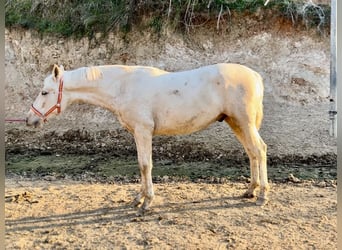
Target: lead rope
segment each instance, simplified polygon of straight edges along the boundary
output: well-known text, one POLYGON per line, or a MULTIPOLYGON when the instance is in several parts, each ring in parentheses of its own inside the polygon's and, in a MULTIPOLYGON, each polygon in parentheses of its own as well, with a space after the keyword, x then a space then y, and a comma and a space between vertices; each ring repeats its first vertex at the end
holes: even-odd
POLYGON ((8 118, 10 119, 5 119, 5 122, 12 122, 10 123, 17 122, 26 122, 26 119, 12 119, 8 118))

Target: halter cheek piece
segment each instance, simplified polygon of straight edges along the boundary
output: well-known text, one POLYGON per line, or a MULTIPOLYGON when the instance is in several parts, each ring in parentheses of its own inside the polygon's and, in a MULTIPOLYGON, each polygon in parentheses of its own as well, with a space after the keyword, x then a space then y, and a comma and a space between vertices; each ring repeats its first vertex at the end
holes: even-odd
POLYGON ((63 82, 63 78, 60 78, 59 85, 59 90, 58 94, 57 103, 52 107, 44 114, 42 113, 37 109, 33 106, 33 103, 31 106, 31 110, 39 117, 45 122, 47 121, 47 116, 52 113, 56 108, 57 110, 58 115, 61 111, 61 102, 62 98, 63 82))

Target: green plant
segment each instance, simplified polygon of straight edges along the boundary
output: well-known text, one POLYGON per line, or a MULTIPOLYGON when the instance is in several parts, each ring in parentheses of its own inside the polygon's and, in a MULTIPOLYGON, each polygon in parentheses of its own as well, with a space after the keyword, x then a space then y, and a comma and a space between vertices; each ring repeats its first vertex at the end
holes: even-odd
POLYGON ((184 30, 188 31, 210 20, 216 21, 218 30, 219 28, 220 19, 231 15, 233 12, 239 15, 246 13, 252 13, 258 10, 270 9, 276 13, 280 13, 285 17, 290 19, 293 23, 297 23, 302 19, 307 26, 320 28, 329 26, 330 18, 330 6, 317 5, 308 0, 269 0, 268 4, 264 6, 265 0, 162 0, 158 1, 150 0, 97 0, 93 1, 87 0, 72 0, 68 1, 64 0, 7 0, 5 4, 5 21, 6 27, 20 27, 28 29, 34 29, 41 33, 52 33, 59 34, 63 36, 72 36, 81 37, 85 36, 92 37, 98 32, 105 34, 111 31, 129 32, 133 26, 137 26, 141 29, 149 27, 157 33, 161 32, 164 27, 172 27, 176 30, 184 30), (148 20, 146 25, 142 20, 148 20))

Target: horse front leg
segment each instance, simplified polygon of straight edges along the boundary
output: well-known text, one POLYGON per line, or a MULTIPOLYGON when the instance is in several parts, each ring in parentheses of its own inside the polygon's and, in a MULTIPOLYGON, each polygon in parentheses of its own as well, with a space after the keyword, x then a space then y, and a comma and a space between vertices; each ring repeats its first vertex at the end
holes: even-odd
POLYGON ((139 167, 141 175, 141 188, 140 192, 133 201, 133 206, 137 206, 141 204, 141 200, 143 200, 143 203, 141 207, 141 212, 143 213, 149 209, 154 197, 154 193, 151 173, 153 164, 152 163, 152 132, 146 129, 138 128, 134 132, 134 136, 137 149, 139 167))

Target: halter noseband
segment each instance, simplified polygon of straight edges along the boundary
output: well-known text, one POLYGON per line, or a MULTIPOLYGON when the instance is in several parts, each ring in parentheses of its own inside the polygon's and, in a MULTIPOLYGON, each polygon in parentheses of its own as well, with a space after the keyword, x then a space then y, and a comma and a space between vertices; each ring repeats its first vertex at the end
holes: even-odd
POLYGON ((42 118, 45 123, 47 120, 47 116, 52 113, 56 108, 57 110, 58 115, 61 111, 61 102, 62 98, 63 82, 63 78, 60 78, 59 85, 59 90, 58 94, 57 103, 52 107, 44 114, 42 113, 33 106, 33 104, 31 105, 31 109, 38 117, 42 118))

